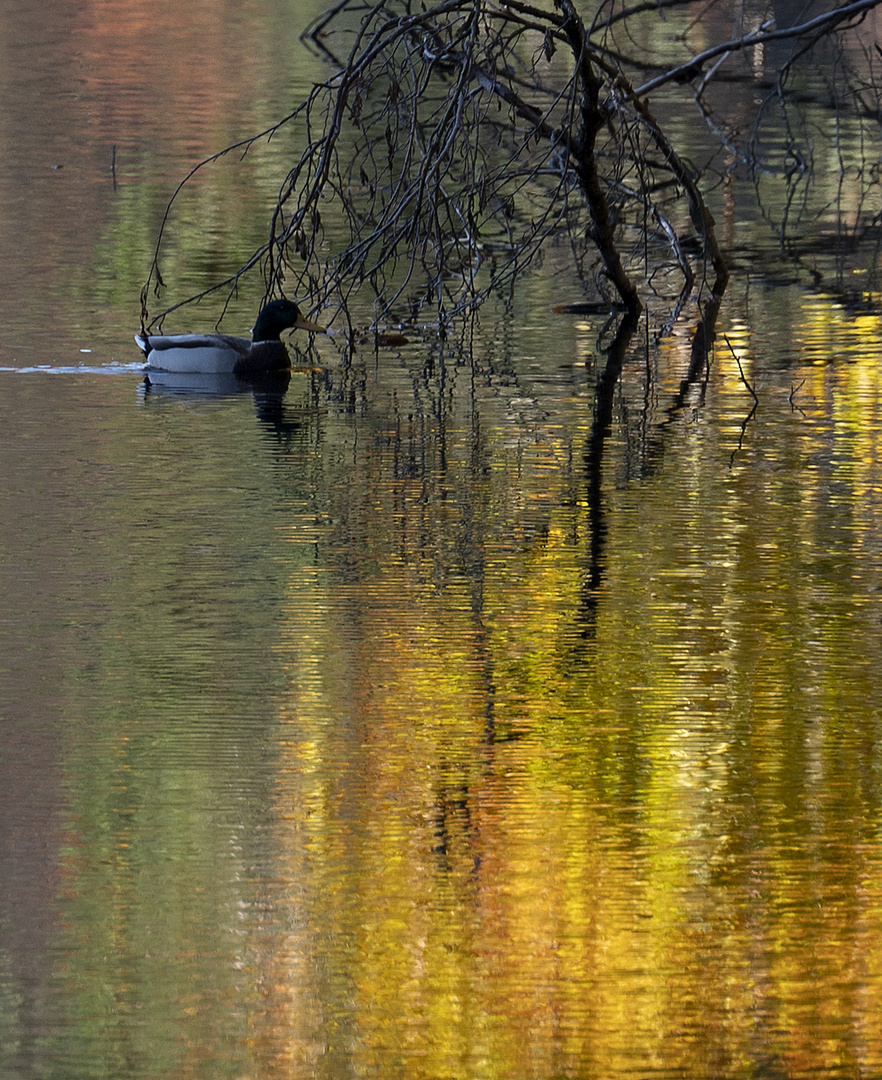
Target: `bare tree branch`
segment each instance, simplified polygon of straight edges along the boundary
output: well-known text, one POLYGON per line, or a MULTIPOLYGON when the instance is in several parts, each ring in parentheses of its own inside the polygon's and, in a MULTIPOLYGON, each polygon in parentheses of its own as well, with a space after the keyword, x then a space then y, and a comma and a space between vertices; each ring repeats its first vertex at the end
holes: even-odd
POLYGON ((843 23, 864 17, 866 13, 879 5, 882 0, 856 0, 842 7, 834 9, 796 26, 778 29, 769 29, 773 22, 766 22, 756 31, 709 48, 695 55, 689 60, 636 88, 635 93, 640 96, 645 96, 667 83, 682 81, 685 75, 691 78, 699 74, 706 63, 720 56, 727 56, 735 52, 756 48, 771 42, 806 37, 816 40, 828 34, 843 23))
MULTIPOLYGON (((698 302, 723 296, 729 273, 697 170, 686 161, 651 105, 653 92, 703 75, 696 97, 699 117, 715 123, 703 96, 730 55, 788 38, 799 44, 796 57, 851 28, 882 0, 853 0, 792 27, 773 29, 767 20, 756 30, 713 44, 639 86, 625 72, 647 68, 647 54, 631 46, 631 26, 686 6, 685 0, 656 0, 627 7, 602 0, 587 27, 572 0, 555 0, 551 11, 524 0, 443 0, 430 6, 405 0, 340 0, 310 26, 309 39, 335 69, 284 120, 196 165, 172 196, 158 234, 154 263, 142 298, 142 320, 149 325, 148 298, 165 285, 160 255, 180 192, 200 170, 233 152, 245 154, 287 125, 296 129, 300 152, 280 184, 266 239, 243 263, 195 298, 226 290, 227 302, 245 277, 260 269, 266 298, 288 291, 345 317, 352 296, 366 288, 373 296, 376 320, 398 311, 433 309, 439 325, 455 315, 476 310, 490 294, 510 287, 556 236, 567 235, 587 299, 636 313, 663 284, 667 326, 686 309, 698 281, 698 302)), ((755 144, 737 150, 720 124, 719 139, 746 163, 761 159, 755 144)), ((797 173, 809 168, 793 135, 789 150, 797 173)), ((707 5, 688 4, 693 26, 707 5)), ((786 101, 786 71, 774 92, 786 101)), ((795 183, 787 197, 796 206, 795 183)))

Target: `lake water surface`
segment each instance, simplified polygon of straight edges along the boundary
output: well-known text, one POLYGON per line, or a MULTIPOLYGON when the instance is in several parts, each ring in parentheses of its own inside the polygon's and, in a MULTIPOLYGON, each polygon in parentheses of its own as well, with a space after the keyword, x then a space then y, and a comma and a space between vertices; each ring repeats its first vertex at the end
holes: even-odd
MULTIPOLYGON (((5 1080, 261 1080, 724 1077, 868 1077, 882 1074, 882 351, 874 250, 838 258, 822 217, 815 254, 788 261, 747 202, 720 200, 719 226, 734 267, 710 370, 686 385, 691 328, 685 320, 656 344, 652 310, 630 346, 604 427, 595 408, 608 338, 601 319, 554 314, 554 305, 580 299, 553 253, 507 304, 488 305, 473 337, 346 356, 334 339, 320 341, 282 389, 184 393, 145 384, 132 337, 159 219, 173 186, 199 158, 275 120, 324 68, 297 41, 309 7, 299 2, 177 5, 74 0, 38 6, 0 5, 0 586, 0 1076, 5 1080)), ((245 166, 204 180, 172 241, 171 265, 185 281, 207 283, 261 235, 288 149, 282 137, 245 166)), ((245 330, 259 296, 239 296, 224 327, 245 330)), ((218 311, 206 304, 183 313, 179 329, 210 328, 218 311)))

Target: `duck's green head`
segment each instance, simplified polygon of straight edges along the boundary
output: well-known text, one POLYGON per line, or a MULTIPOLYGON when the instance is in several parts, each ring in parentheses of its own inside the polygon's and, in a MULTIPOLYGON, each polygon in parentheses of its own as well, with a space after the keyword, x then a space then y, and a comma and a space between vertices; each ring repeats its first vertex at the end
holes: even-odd
POLYGON ((297 328, 324 334, 325 328, 304 318, 297 304, 287 299, 279 299, 266 305, 260 312, 252 332, 253 342, 278 341, 283 331, 292 328, 297 328))

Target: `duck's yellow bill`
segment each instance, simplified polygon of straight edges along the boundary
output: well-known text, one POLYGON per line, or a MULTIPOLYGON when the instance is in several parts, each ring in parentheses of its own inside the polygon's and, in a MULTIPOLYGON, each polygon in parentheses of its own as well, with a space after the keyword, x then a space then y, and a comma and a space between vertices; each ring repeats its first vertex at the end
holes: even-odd
POLYGON ((296 328, 317 333, 326 333, 326 328, 316 323, 310 321, 301 316, 299 316, 295 326, 296 328))

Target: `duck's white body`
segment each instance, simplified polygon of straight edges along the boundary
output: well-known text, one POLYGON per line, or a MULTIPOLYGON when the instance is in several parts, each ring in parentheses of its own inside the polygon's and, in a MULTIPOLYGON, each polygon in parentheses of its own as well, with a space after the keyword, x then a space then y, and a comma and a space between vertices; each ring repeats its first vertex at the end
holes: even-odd
POLYGON ((270 302, 259 314, 253 332, 254 340, 218 334, 150 335, 144 333, 135 336, 135 341, 146 356, 146 371, 207 375, 232 374, 241 379, 247 379, 290 368, 290 357, 279 335, 283 330, 300 328, 312 332, 325 332, 324 328, 303 318, 296 304, 286 299, 270 302))

